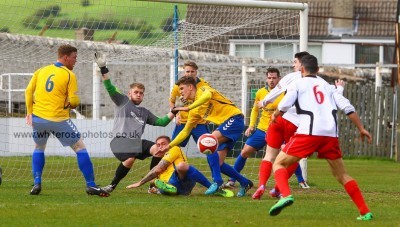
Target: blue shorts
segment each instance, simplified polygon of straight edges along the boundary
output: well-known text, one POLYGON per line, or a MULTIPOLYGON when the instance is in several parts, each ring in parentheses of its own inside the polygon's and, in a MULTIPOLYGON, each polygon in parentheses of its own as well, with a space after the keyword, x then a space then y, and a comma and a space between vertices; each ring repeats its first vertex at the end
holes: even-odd
POLYGON ((196 183, 194 180, 189 179, 186 177, 183 179, 179 179, 178 173, 175 170, 168 182, 170 184, 174 185, 177 189, 177 194, 182 195, 190 195, 196 183))
POLYGON ((51 133, 60 141, 63 146, 70 146, 78 142, 81 136, 73 122, 70 119, 59 122, 55 122, 44 119, 39 117, 32 114, 33 134, 33 138, 35 143, 39 145, 45 145, 51 133))
POLYGON ((245 144, 250 146, 258 150, 262 148, 267 144, 265 139, 266 133, 263 131, 259 129, 255 129, 257 130, 251 135, 247 139, 245 144))
MULTIPOLYGON (((191 133, 179 146, 184 147, 186 146, 190 138, 190 135, 191 135, 196 143, 197 145, 198 138, 202 135, 206 133, 210 133, 210 131, 207 124, 199 124, 194 128, 192 129, 191 133)), ((176 125, 172 136, 171 141, 175 139, 178 134, 182 131, 185 125, 186 124, 179 124, 181 125, 176 125)))
POLYGON ((218 151, 228 148, 228 150, 231 150, 234 146, 237 140, 239 139, 243 132, 244 128, 244 119, 243 115, 239 114, 234 116, 230 118, 220 125, 218 127, 216 130, 220 131, 221 134, 225 137, 230 138, 227 142, 220 144, 217 150, 218 151))

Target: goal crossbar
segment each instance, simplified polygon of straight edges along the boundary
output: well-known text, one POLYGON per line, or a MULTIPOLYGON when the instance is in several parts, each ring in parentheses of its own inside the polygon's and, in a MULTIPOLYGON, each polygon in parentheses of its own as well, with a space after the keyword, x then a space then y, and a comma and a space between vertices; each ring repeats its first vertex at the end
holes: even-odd
POLYGON ((300 25, 299 38, 299 47, 300 51, 307 51, 308 39, 308 15, 309 9, 307 3, 283 2, 266 1, 256 0, 140 0, 138 1, 156 2, 189 4, 206 5, 230 6, 243 7, 254 7, 267 8, 278 9, 299 10, 300 15, 299 20, 300 25))

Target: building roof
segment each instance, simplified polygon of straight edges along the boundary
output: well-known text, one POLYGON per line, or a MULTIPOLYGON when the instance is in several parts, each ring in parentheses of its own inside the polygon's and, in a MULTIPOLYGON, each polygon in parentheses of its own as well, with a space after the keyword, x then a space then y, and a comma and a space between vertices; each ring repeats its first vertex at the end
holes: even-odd
MULTIPOLYGON (((186 22, 199 25, 219 27, 230 26, 235 26, 238 28, 195 44, 186 49, 201 51, 205 48, 207 49, 212 48, 218 52, 226 54, 227 47, 221 47, 221 43, 227 43, 228 39, 251 39, 262 38, 267 39, 272 37, 283 38, 287 36, 296 37, 298 34, 298 12, 288 10, 286 14, 291 15, 289 19, 283 19, 274 23, 256 22, 252 22, 251 25, 242 26, 244 20, 254 20, 254 15, 260 16, 276 12, 278 10, 270 9, 219 6, 199 5, 189 5, 186 17, 186 22)), ((309 38, 330 38, 333 36, 328 31, 328 18, 335 18, 336 21, 341 18, 359 18, 358 23, 357 31, 351 33, 353 37, 393 38, 395 34, 395 25, 397 10, 397 0, 353 0, 353 15, 338 17, 334 17, 333 9, 337 1, 317 0, 285 0, 285 2, 300 2, 309 4, 309 29, 308 27, 309 38)), ((284 15, 275 14, 279 17, 284 15)))
MULTIPOLYGON (((355 36, 364 36, 373 37, 377 36, 384 37, 392 37, 395 35, 394 24, 396 22, 397 0, 354 0, 354 7, 353 12, 354 18, 358 16, 360 18, 358 32, 355 33, 355 36)), ((218 6, 196 5, 189 5, 186 20, 191 23, 212 26, 238 24, 237 20, 242 20, 254 13, 270 10, 251 8, 218 6)), ((328 17, 334 17, 333 6, 337 2, 324 0, 283 0, 286 2, 300 2, 309 4, 309 36, 328 36, 328 17)), ((275 28, 274 27, 261 27, 267 32, 275 28)), ((280 27, 279 23, 274 26, 280 27)), ((256 31, 255 34, 261 34, 256 31)), ((282 21, 283 25, 286 22, 282 21)))

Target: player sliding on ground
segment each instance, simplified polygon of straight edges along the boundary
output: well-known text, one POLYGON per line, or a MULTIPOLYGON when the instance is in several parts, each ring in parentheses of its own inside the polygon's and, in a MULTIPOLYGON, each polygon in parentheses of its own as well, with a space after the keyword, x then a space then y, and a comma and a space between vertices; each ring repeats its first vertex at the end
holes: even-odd
MULTIPOLYGON (((155 183, 161 194, 168 194, 189 195, 197 182, 207 188, 211 186, 210 181, 199 171, 194 167, 188 164, 187 158, 181 148, 177 146, 168 149, 170 142, 170 138, 167 136, 161 136, 156 139, 156 143, 159 154, 164 155, 161 161, 152 169, 138 182, 127 186, 128 189, 132 188, 136 188, 158 177, 155 183)), ((231 197, 235 194, 231 191, 225 189, 221 192, 217 192, 216 194, 226 197, 231 197)))
POLYGON ((288 180, 288 172, 286 168, 297 162, 302 158, 306 158, 316 152, 318 153, 318 158, 322 158, 327 159, 332 172, 337 181, 344 186, 346 191, 353 201, 359 210, 360 215, 356 220, 371 220, 373 216, 369 209, 355 180, 346 172, 342 157, 342 153, 339 147, 337 117, 336 113, 338 108, 342 110, 356 126, 360 133, 361 139, 367 138, 371 144, 372 138, 368 131, 364 128, 354 108, 347 99, 340 94, 330 85, 324 80, 316 76, 319 68, 317 59, 314 56, 310 55, 302 58, 302 64, 301 71, 303 78, 297 80, 287 89, 287 93, 278 106, 278 111, 273 115, 277 116, 286 111, 294 104, 300 117, 300 122, 297 131, 277 157, 273 165, 274 174, 277 185, 281 193, 281 199, 268 211, 271 216, 277 215, 286 207, 293 204, 294 200, 289 187, 288 180))
POLYGON ((139 106, 143 102, 145 88, 143 84, 139 83, 131 83, 128 95, 123 94, 112 84, 108 74, 109 71, 106 65, 106 56, 102 53, 95 53, 95 60, 100 68, 104 85, 112 100, 115 104, 113 134, 114 138, 111 144, 116 144, 115 149, 112 145, 112 151, 116 158, 121 161, 116 170, 115 175, 110 184, 102 188, 106 191, 110 193, 116 188, 119 183, 128 173, 132 167, 136 159, 143 160, 149 157, 153 156, 150 168, 151 169, 158 164, 162 157, 163 156, 156 155, 156 147, 155 143, 141 138, 145 128, 146 124, 165 127, 174 117, 177 112, 170 112, 162 118, 156 116, 146 108, 139 106), (119 147, 117 146, 127 140, 132 142, 131 147, 119 147))
POLYGON ((187 107, 178 107, 177 110, 184 111, 189 111, 188 119, 184 128, 174 140, 170 143, 170 147, 178 145, 189 136, 192 129, 200 122, 205 120, 220 126, 212 133, 218 140, 219 146, 216 152, 207 155, 207 159, 210 166, 214 183, 206 190, 205 194, 213 194, 222 191, 223 181, 221 172, 228 176, 237 180, 241 186, 237 196, 240 197, 244 196, 249 189, 253 186, 253 183, 235 170, 229 165, 224 162, 227 152, 234 147, 235 143, 242 133, 244 129, 244 117, 240 109, 235 106, 234 103, 225 97, 216 90, 208 86, 204 86, 199 88, 196 87, 196 80, 191 77, 184 76, 177 81, 181 94, 185 100, 195 100, 192 104, 187 107))
POLYGON ((95 180, 93 166, 85 146, 75 125, 70 119, 70 109, 76 108, 79 104, 80 100, 76 93, 78 89, 75 75, 72 71, 77 60, 77 49, 69 45, 63 45, 58 48, 58 58, 56 63, 38 69, 34 74, 25 91, 25 99, 27 110, 26 122, 33 127, 33 137, 35 144, 35 148, 32 155, 32 170, 34 181, 34 185, 29 194, 38 196, 42 188, 42 174, 45 163, 45 158, 44 153, 50 133, 57 137, 63 146, 70 146, 76 153, 79 167, 86 181, 86 192, 91 195, 96 195, 104 197, 109 196, 109 193, 96 186, 95 180))

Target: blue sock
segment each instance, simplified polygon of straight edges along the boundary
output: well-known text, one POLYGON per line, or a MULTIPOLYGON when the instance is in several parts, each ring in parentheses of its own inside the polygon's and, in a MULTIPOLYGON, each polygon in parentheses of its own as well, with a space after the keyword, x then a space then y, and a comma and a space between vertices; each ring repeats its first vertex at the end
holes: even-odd
POLYGON ((45 163, 45 161, 44 150, 34 149, 32 156, 32 172, 34 180, 34 184, 41 184, 41 179, 43 170, 45 163))
POLYGON ((221 171, 219 163, 219 156, 217 151, 213 152, 215 153, 209 154, 207 156, 207 160, 211 170, 212 174, 213 181, 217 183, 219 186, 223 184, 223 180, 221 175, 221 171))
POLYGON ((77 156, 78 165, 86 181, 86 185, 91 187, 96 186, 95 182, 94 181, 94 172, 93 165, 86 149, 82 149, 82 150, 76 152, 77 156))
POLYGON ((299 164, 295 172, 296 178, 297 176, 298 183, 304 182, 304 177, 303 179, 301 167, 299 164))
POLYGON ((240 182, 241 186, 247 186, 248 182, 249 183, 248 179, 247 179, 239 173, 232 167, 229 165, 225 163, 223 163, 220 168, 222 173, 232 178, 238 180, 236 181, 240 182))
POLYGON ((207 188, 209 188, 211 185, 210 181, 199 171, 194 167, 192 166, 190 166, 188 171, 186 172, 186 176, 189 180, 190 179, 194 180, 207 188))
MULTIPOLYGON (((241 153, 237 158, 234 164, 233 168, 239 173, 241 172, 245 165, 247 160, 247 158, 242 157, 241 153)), ((235 179, 231 178, 230 177, 230 181, 235 181, 235 179)))

